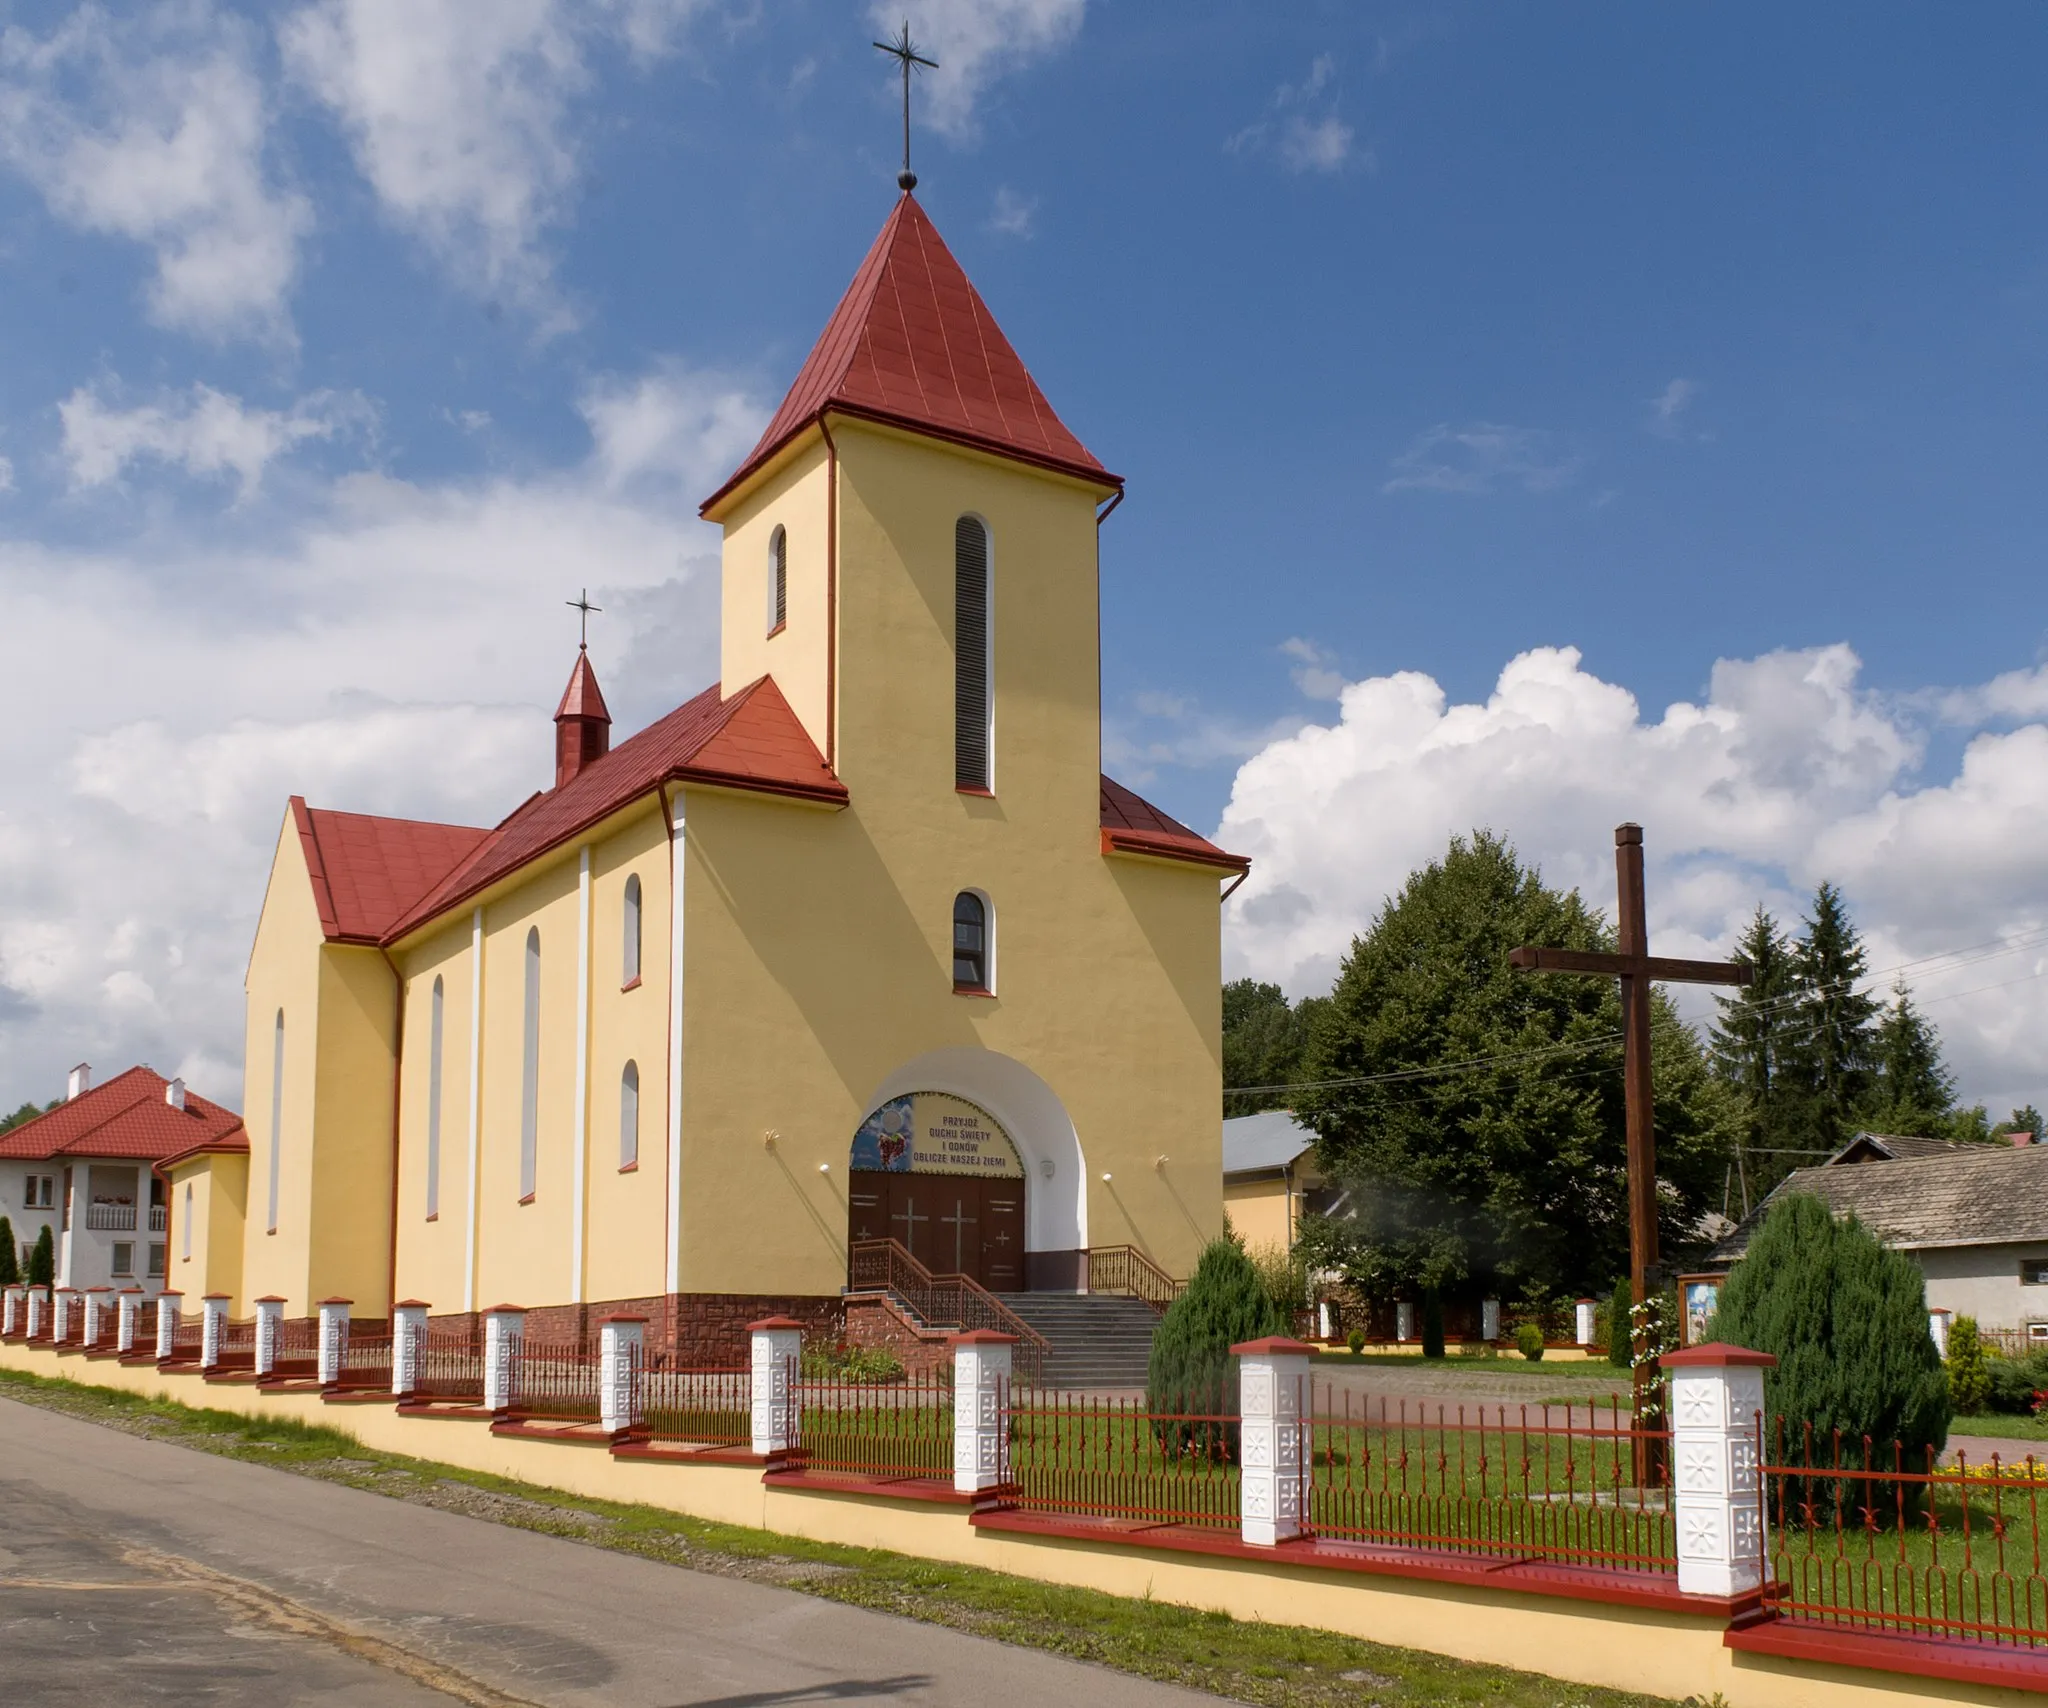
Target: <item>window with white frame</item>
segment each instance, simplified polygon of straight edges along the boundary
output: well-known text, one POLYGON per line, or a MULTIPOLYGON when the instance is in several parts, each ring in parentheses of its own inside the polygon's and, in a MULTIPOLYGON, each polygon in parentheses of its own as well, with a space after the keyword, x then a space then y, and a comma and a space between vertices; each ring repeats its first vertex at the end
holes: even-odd
POLYGON ((778 524, 770 535, 768 557, 766 622, 768 635, 772 635, 784 628, 787 616, 787 540, 785 528, 778 524))
POLYGON ((957 993, 985 994, 993 991, 993 911, 986 897, 977 891, 961 891, 956 896, 953 908, 953 982, 957 993))
POLYGON ((192 1254, 192 1231, 194 1195, 192 1182, 185 1183, 180 1221, 181 1243, 181 1261, 190 1261, 192 1254))
POLYGON ((166 1273, 166 1246, 161 1243, 152 1243, 149 1248, 148 1274, 151 1279, 163 1279, 166 1273))
POLYGON ((48 1209, 55 1206, 55 1176, 47 1174, 31 1174, 26 1177, 24 1207, 48 1209))
POLYGON ((622 1071, 620 1101, 619 1167, 623 1170, 637 1167, 640 1117, 640 1077, 636 1062, 629 1060, 622 1071))
POLYGON ((637 873, 626 878, 623 891, 621 988, 629 988, 638 984, 641 976, 642 938, 642 885, 637 873))
POLYGON ((134 1243, 117 1241, 111 1244, 111 1272, 114 1277, 131 1278, 134 1272, 134 1243))

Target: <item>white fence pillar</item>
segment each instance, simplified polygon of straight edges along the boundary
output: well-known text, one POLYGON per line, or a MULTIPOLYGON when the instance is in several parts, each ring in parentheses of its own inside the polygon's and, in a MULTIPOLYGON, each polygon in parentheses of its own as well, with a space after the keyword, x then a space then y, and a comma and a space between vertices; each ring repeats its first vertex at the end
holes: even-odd
POLYGON ((76 1321, 75 1308, 76 1294, 69 1287, 58 1287, 53 1292, 52 1337, 54 1342, 61 1344, 66 1340, 76 1321))
POLYGON ((424 1301, 408 1300, 394 1305, 392 1312, 393 1347, 392 1370, 392 1392, 395 1397, 402 1398, 412 1395, 416 1390, 422 1370, 430 1305, 424 1301))
POLYGON ((26 1320, 28 1337, 33 1339, 46 1332, 49 1322, 49 1290, 39 1287, 30 1287, 27 1293, 26 1320))
POLYGON ((1481 1339, 1489 1344, 1500 1339, 1501 1323, 1501 1300, 1492 1298, 1482 1300, 1481 1311, 1481 1339))
POLYGON ((1575 1339, 1580 1346, 1592 1347, 1596 1340, 1596 1321, 1597 1301, 1591 1298, 1580 1298, 1575 1303, 1575 1339))
POLYGON ((23 1322, 23 1308, 25 1289, 17 1285, 10 1285, 0 1292, 0 1335, 12 1336, 19 1331, 23 1322))
POLYGON ((159 1295, 157 1323, 156 1356, 161 1363, 174 1357, 176 1337, 179 1328, 183 1294, 174 1290, 167 1290, 159 1295))
POLYGON ((1268 1547, 1301 1535, 1304 1527, 1303 1497, 1302 1420, 1308 1408, 1310 1347, 1289 1337, 1273 1336, 1232 1346, 1239 1368, 1240 1453, 1240 1525, 1244 1542, 1268 1547))
POLYGON ((1672 1478, 1679 1592, 1729 1598, 1761 1587, 1764 1555, 1758 1423, 1764 1407, 1764 1371, 1777 1363, 1772 1355, 1720 1343, 1712 1343, 1664 1354, 1659 1362, 1670 1378, 1673 1439, 1672 1478))
POLYGON ((202 1334, 200 1363, 202 1368, 210 1370, 219 1365, 231 1296, 223 1293, 211 1293, 202 1296, 202 1334))
POLYGON ((796 1382, 803 1341, 803 1324, 786 1317, 771 1317, 748 1325, 751 1342, 751 1452, 765 1458, 781 1457, 796 1448, 800 1429, 799 1400, 796 1382))
POLYGON ((954 1485, 956 1492, 972 1494, 1000 1487, 1007 1479, 1005 1404, 1011 1381, 1015 1336, 991 1330, 973 1330, 954 1335, 950 1342, 954 1356, 954 1485))
POLYGON ((318 1344, 317 1377, 323 1388, 340 1384, 349 1338, 351 1299, 329 1298, 318 1302, 318 1344))
POLYGON ((139 1320, 139 1312, 143 1297, 140 1287, 131 1286, 122 1290, 117 1296, 116 1309, 115 1349, 123 1358, 134 1352, 139 1320))
POLYGON ((641 1421, 640 1388, 641 1363, 647 1318, 622 1313, 604 1318, 600 1324, 600 1428, 614 1435, 625 1433, 641 1421))
POLYGON ((1929 1310, 1929 1331, 1939 1356, 1945 1360, 1948 1354, 1948 1344, 1952 1313, 1948 1308, 1934 1308, 1929 1310))
POLYGON ((106 1335, 107 1306, 111 1292, 108 1287, 95 1287, 86 1290, 84 1296, 84 1316, 82 1342, 88 1350, 100 1347, 106 1335))
POLYGON ((1397 1302, 1396 1313, 1396 1337, 1398 1342, 1408 1342, 1415 1339, 1415 1307, 1413 1302, 1397 1302))
POLYGON ((284 1307, 287 1301, 282 1296, 270 1295, 254 1300, 254 1371, 259 1378, 271 1376, 275 1370, 281 1334, 284 1307))
POLYGON ((509 1410, 515 1399, 517 1353, 522 1342, 525 1309, 501 1304, 484 1313, 484 1401, 486 1408, 496 1413, 509 1410))

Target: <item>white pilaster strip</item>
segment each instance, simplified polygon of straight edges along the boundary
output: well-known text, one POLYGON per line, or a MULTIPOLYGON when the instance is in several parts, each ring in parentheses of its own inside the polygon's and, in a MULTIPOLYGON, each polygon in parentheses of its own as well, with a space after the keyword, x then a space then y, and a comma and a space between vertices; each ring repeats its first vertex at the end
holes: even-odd
POLYGON ((669 982, 669 1056, 667 1080, 667 1191, 668 1199, 665 1291, 672 1294, 680 1291, 680 1244, 682 1135, 685 911, 684 906, 685 849, 684 796, 678 789, 673 801, 670 901, 671 923, 669 982))
POLYGON ((479 1200, 481 1081, 481 1032, 483 987, 484 915, 480 906, 473 910, 472 927, 469 1046, 468 1151, 468 1175, 463 1310, 470 1313, 476 1309, 479 1200))
POLYGON ((588 1181, 589 1073, 591 974, 592 863, 590 846, 584 845, 579 854, 579 912, 578 916, 576 1042, 573 1125, 572 1249, 571 1302, 582 1303, 585 1297, 586 1202, 588 1181))

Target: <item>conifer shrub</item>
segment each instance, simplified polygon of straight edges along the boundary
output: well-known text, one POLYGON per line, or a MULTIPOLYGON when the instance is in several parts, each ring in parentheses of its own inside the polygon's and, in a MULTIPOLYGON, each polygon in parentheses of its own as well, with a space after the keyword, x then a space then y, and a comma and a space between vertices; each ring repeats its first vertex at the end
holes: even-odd
POLYGON ((1950 1328, 1945 1366, 1952 1409, 1956 1415, 1975 1415, 1985 1409, 1991 1391, 1991 1369, 1977 1321, 1973 1316, 1962 1315, 1955 1318, 1950 1328))
POLYGON ((32 1286, 48 1287, 54 1284, 54 1243, 51 1230, 47 1224, 42 1227, 32 1250, 28 1267, 27 1281, 32 1286))
MULTIPOLYGON (((1775 1355, 1779 1363, 1765 1375, 1768 1451, 1785 1463, 1863 1467, 1866 1440, 1872 1466, 1899 1464, 1921 1472, 1944 1445, 1951 1414, 1949 1384, 1929 1330, 1923 1278, 1912 1260, 1887 1248, 1852 1216, 1837 1221, 1818 1197, 1794 1193, 1776 1203, 1720 1291, 1711 1337, 1775 1355)), ((1876 1498, 1879 1518, 1897 1510, 1897 1495, 1879 1483, 1842 1489, 1845 1504, 1860 1510, 1876 1498)))
MULTIPOLYGON (((2027 1416, 2037 1410, 2039 1392, 2048 1391, 2048 1352, 2035 1351, 2019 1358, 1998 1357, 1987 1359, 1987 1392, 1984 1404, 1988 1412, 2027 1416)), ((1965 1409, 1958 1400, 1956 1410, 1960 1415, 1965 1409)))
POLYGON ((1186 1288, 1165 1314, 1155 1331, 1148 1369, 1147 1408, 1154 1418, 1153 1430, 1165 1452, 1223 1461, 1236 1459, 1239 1433, 1234 1425, 1194 1420, 1236 1414, 1238 1399, 1236 1362, 1229 1350, 1234 1343, 1287 1332, 1287 1322, 1239 1240, 1226 1235, 1208 1243, 1186 1288))
POLYGON ((1542 1326, 1537 1322, 1526 1321, 1516 1326, 1515 1340, 1517 1348, 1526 1361, 1540 1361, 1544 1355, 1545 1345, 1542 1326))
POLYGON ((1437 1289, 1431 1288, 1424 1292, 1422 1314, 1422 1352, 1425 1359, 1442 1359, 1445 1355, 1444 1319, 1441 1297, 1437 1289))
POLYGON ((1361 1354, 1366 1343, 1366 1336, 1364 1330, 1355 1327, 1347 1334, 1347 1345, 1350 1352, 1355 1356, 1361 1354))
POLYGON ((1632 1364, 1631 1319, 1633 1295, 1630 1280, 1624 1278, 1616 1282, 1608 1309, 1608 1360, 1615 1368, 1630 1369, 1632 1364))
POLYGON ((15 1285, 21 1281, 21 1274, 17 1242, 12 1228, 11 1219, 0 1215, 0 1286, 15 1285))

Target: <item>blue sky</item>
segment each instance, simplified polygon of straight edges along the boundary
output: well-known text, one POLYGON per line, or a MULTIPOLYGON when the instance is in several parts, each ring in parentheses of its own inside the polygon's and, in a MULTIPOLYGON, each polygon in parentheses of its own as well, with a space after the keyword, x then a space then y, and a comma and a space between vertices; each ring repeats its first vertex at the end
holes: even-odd
MULTIPOLYGON (((918 90, 920 195, 1064 418, 1131 487, 1104 535, 1105 744, 1111 770, 1260 860, 1226 920, 1229 965, 1313 990, 1384 894, 1456 829, 1495 824, 1561 876, 1604 891, 1607 830, 1626 815, 1650 825, 1661 934, 1676 947, 1721 944, 1758 899, 1789 912, 1823 875, 1847 882, 1881 968, 1911 964, 1975 1096, 2016 1100, 2039 1090, 2039 834, 2048 830, 2039 407, 2048 330, 2040 9, 1369 5, 1119 7, 1081 0, 933 0, 908 11, 943 65, 918 90), (1963 976, 1946 952, 2002 938, 2024 947, 1963 976)), ((239 974, 283 797, 491 821, 538 780, 581 584, 607 606, 592 643, 621 722, 656 716, 712 673, 711 542, 692 514, 780 394, 890 205, 898 134, 890 67, 868 44, 902 8, 629 0, 312 0, 266 9, 201 0, 111 10, 20 1, 0 8, 1 564, 31 735, 0 767, 0 1101, 47 1089, 79 1055, 180 1065, 229 1102, 239 1076, 239 974)))

